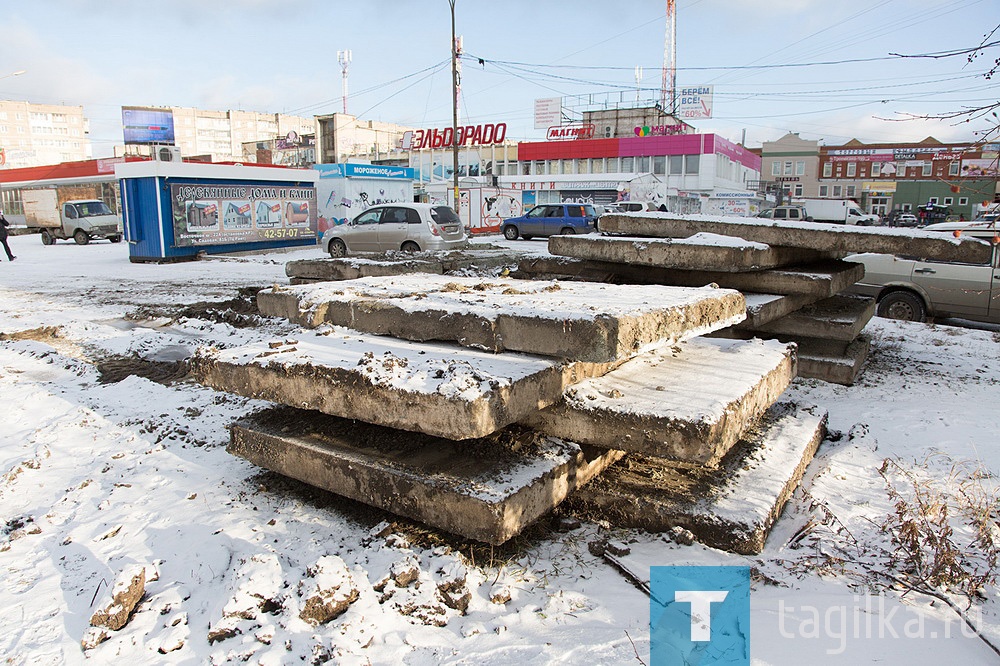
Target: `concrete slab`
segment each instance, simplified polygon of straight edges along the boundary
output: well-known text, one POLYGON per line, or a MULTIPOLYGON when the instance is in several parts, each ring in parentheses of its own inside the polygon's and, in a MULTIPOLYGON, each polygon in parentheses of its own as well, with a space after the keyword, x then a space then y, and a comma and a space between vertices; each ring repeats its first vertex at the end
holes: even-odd
POLYGON ((658 349, 633 358, 602 377, 586 380, 567 388, 563 401, 529 417, 523 422, 545 433, 585 444, 639 453, 699 465, 714 466, 741 437, 744 431, 774 403, 796 375, 794 345, 785 345, 774 341, 697 339, 677 345, 658 349))
POLYGON ((591 449, 522 429, 506 430, 491 437, 459 443, 433 437, 404 432, 282 406, 261 412, 232 424, 228 451, 254 464, 320 488, 463 537, 500 545, 558 505, 565 497, 622 456, 621 452, 591 449))
POLYGON ((550 254, 591 260, 678 269, 718 271, 727 273, 760 270, 811 262, 822 259, 839 258, 804 248, 777 247, 718 234, 699 233, 686 238, 649 239, 600 236, 551 236, 547 244, 550 254))
POLYGON ((811 295, 817 298, 826 298, 846 289, 863 278, 865 268, 861 263, 832 260, 825 260, 803 266, 739 273, 697 270, 683 270, 636 266, 627 264, 556 257, 532 257, 519 260, 517 271, 512 272, 512 277, 535 279, 578 279, 619 284, 655 284, 685 286, 700 286, 714 283, 722 287, 743 291, 787 295, 811 295))
POLYGON ((743 321, 746 303, 740 292, 712 287, 689 288, 658 286, 634 286, 514 280, 506 278, 481 279, 425 275, 408 275, 391 278, 371 278, 336 283, 277 287, 260 291, 256 300, 264 315, 282 316, 307 327, 328 323, 379 335, 387 335, 410 340, 445 340, 494 352, 515 351, 600 363, 622 360, 653 344, 682 340, 743 321))
POLYGON ((793 296, 783 295, 744 293, 747 304, 747 319, 736 325, 736 328, 755 330, 771 322, 788 316, 803 307, 815 302, 816 298, 812 296, 798 295, 793 296))
POLYGON ((198 381, 216 389, 334 415, 458 440, 485 436, 561 399, 562 392, 572 383, 607 372, 612 365, 560 362, 554 359, 518 354, 497 355, 446 344, 421 344, 330 328, 327 335, 306 330, 294 340, 259 343, 228 350, 202 349, 192 358, 192 369, 198 381))
POLYGON ((679 216, 668 213, 634 213, 630 214, 610 214, 601 217, 601 231, 605 233, 635 236, 685 238, 698 233, 711 233, 737 237, 774 246, 809 248, 823 252, 862 253, 868 252, 911 256, 936 260, 986 264, 991 260, 992 248, 989 243, 964 236, 957 238, 947 233, 909 229, 880 227, 863 227, 807 222, 774 221, 761 218, 749 218, 702 215, 679 216))
MULTIPOLYGON (((856 338, 874 315, 876 308, 875 299, 859 296, 843 294, 809 304, 786 316, 763 324, 743 322, 738 327, 756 330, 762 333, 790 336, 795 339, 806 337, 850 342, 856 338)), ((750 310, 750 301, 748 297, 748 314, 750 310)))
POLYGON ((853 385, 862 372, 870 349, 870 338, 863 334, 848 343, 832 340, 821 340, 813 338, 799 338, 797 342, 799 349, 799 377, 812 378, 843 385, 853 385))
POLYGON ((439 253, 402 254, 398 252, 386 253, 374 253, 335 259, 329 258, 298 260, 285 263, 285 272, 293 285, 319 281, 335 281, 371 277, 399 275, 407 273, 424 273, 439 274, 468 270, 486 270, 515 264, 519 255, 500 248, 487 249, 461 250, 439 253))
POLYGON ((825 435, 827 415, 824 410, 780 402, 770 409, 758 427, 730 451, 718 468, 692 467, 631 455, 610 468, 575 494, 567 504, 573 509, 608 521, 615 525, 641 528, 658 532, 680 526, 693 532, 698 540, 711 547, 744 554, 756 554, 762 550, 768 534, 797 485, 825 435))

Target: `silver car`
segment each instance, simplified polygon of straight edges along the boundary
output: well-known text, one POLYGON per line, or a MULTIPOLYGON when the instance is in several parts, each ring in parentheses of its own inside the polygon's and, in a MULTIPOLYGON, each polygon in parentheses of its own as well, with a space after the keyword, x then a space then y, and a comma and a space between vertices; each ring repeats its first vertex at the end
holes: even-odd
POLYGON ((394 250, 409 252, 447 250, 465 247, 468 242, 464 227, 458 215, 448 206, 425 203, 394 203, 369 208, 345 224, 333 227, 324 232, 320 240, 321 247, 333 257, 342 257, 354 252, 378 252, 394 250))
POLYGON ((865 264, 865 275, 862 281, 852 287, 850 291, 877 298, 877 313, 880 317, 912 321, 923 321, 935 317, 955 317, 984 322, 1000 323, 1000 229, 995 221, 977 220, 972 222, 953 222, 928 225, 924 230, 953 234, 957 231, 963 236, 981 239, 994 244, 991 264, 970 264, 925 260, 879 254, 852 255, 846 259, 865 264))

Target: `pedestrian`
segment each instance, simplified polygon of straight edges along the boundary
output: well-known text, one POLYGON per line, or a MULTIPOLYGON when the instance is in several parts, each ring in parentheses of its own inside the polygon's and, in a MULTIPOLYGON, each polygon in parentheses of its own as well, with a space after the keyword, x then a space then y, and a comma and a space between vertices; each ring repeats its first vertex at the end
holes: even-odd
POLYGON ((966 221, 966 219, 964 215, 964 213, 960 213, 959 217, 959 221, 962 222, 966 221))
POLYGON ((8 244, 8 230, 9 224, 1 210, 0 213, 0 242, 6 252, 9 261, 13 261, 17 257, 12 254, 8 244))

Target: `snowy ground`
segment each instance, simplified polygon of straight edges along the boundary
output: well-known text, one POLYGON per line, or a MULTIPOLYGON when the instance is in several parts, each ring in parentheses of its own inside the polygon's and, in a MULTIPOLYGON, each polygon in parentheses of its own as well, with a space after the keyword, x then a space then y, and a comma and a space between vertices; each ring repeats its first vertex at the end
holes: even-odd
MULTIPOLYGON (((241 290, 286 283, 285 261, 323 256, 318 249, 167 265, 130 264, 126 244, 42 245, 36 235, 10 238, 17 261, 0 263, 0 399, 5 408, 0 437, 0 650, 8 664, 117 663, 370 663, 374 664, 649 663, 648 598, 586 546, 608 536, 631 546, 623 563, 644 578, 652 565, 739 564, 754 567, 751 646, 754 664, 882 663, 995 663, 999 659, 981 640, 963 635, 957 615, 942 602, 886 583, 903 572, 883 524, 894 509, 886 478, 908 498, 911 476, 931 489, 995 492, 999 468, 996 409, 1000 401, 1000 331, 875 321, 867 328, 874 338, 870 367, 854 388, 798 379, 786 396, 829 409, 831 432, 760 556, 745 557, 673 542, 657 535, 587 523, 562 532, 545 522, 500 549, 467 544, 255 468, 225 452, 228 422, 262 404, 210 390, 183 378, 183 360, 200 345, 227 347, 295 331, 290 324, 239 313, 241 290), (134 564, 149 565, 145 596, 128 624, 85 654, 79 646, 95 610, 123 570, 134 564), (312 584, 338 574, 359 594, 345 614, 318 628, 299 618, 312 584), (974 464, 982 469, 962 487, 955 485, 974 464)), ((999 643, 997 589, 988 584, 969 611, 994 643, 999 643)), ((951 540, 967 544, 973 536, 953 511, 951 540)), ((491 241, 541 253, 546 243, 491 241)), ((995 505, 984 514, 995 527, 995 505)))

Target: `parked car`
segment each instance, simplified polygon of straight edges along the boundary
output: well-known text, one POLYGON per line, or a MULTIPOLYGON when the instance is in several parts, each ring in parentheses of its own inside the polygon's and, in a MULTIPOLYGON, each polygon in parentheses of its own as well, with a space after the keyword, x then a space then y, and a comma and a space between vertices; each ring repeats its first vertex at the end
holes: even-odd
POLYGON ((424 203, 398 203, 376 206, 366 210, 348 222, 328 229, 321 235, 320 246, 333 257, 343 257, 349 253, 400 250, 406 252, 447 250, 464 247, 468 241, 463 224, 453 209, 447 206, 424 203))
POLYGON ((919 219, 915 214, 909 213, 901 213, 893 219, 892 226, 905 227, 917 227, 920 223, 919 219))
POLYGON ((813 218, 809 216, 806 210, 803 206, 795 205, 784 205, 771 208, 758 213, 756 217, 768 219, 800 221, 812 221, 813 218))
POLYGON ((993 221, 982 221, 943 223, 927 226, 923 230, 950 233, 959 231, 961 235, 988 241, 994 244, 991 264, 971 264, 917 259, 879 254, 850 255, 847 260, 864 263, 866 275, 850 291, 877 298, 877 314, 882 317, 911 321, 923 321, 936 317, 955 317, 984 322, 1000 323, 1000 237, 1000 230, 993 221))
POLYGON ((650 201, 622 201, 611 204, 608 212, 652 212, 660 210, 660 206, 650 201))
POLYGON ((537 236, 542 237, 557 235, 568 235, 593 232, 597 230, 597 212, 592 204, 565 203, 563 204, 543 204, 534 206, 523 216, 505 219, 501 226, 502 234, 509 240, 516 240, 519 236, 527 240, 537 236))

